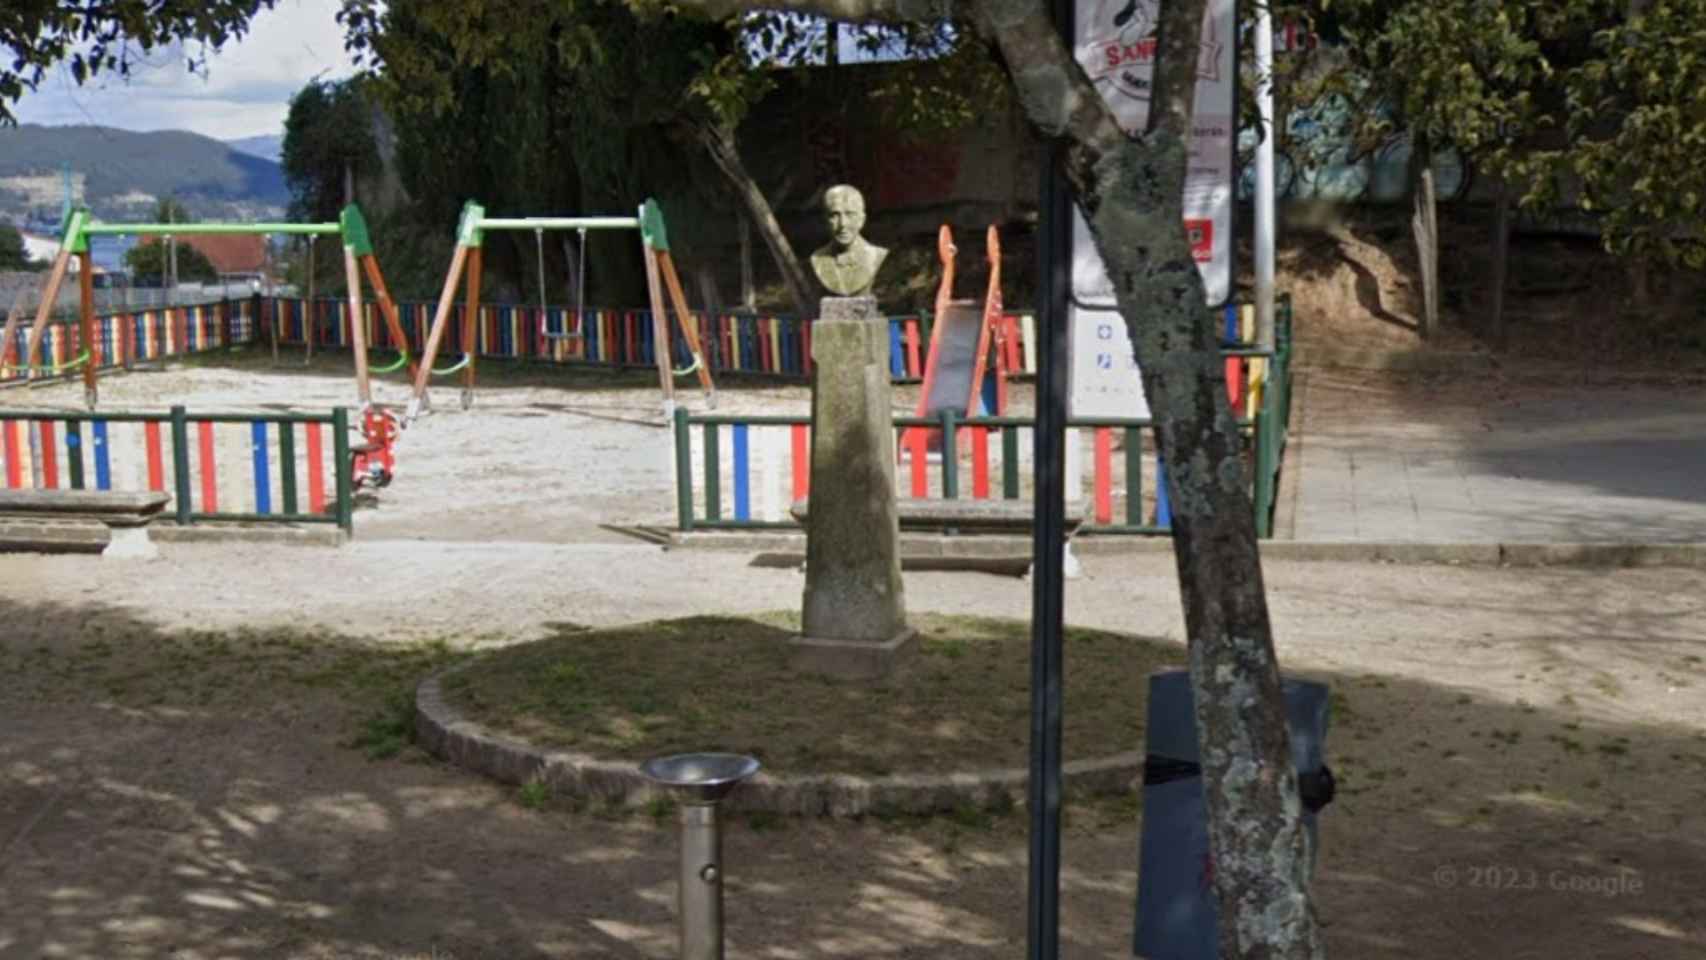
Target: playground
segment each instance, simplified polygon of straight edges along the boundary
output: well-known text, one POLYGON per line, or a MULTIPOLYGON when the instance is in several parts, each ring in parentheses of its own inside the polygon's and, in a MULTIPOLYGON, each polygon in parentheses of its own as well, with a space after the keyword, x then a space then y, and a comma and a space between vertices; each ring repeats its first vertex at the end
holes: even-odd
MULTIPOLYGON (((661 365, 649 315, 576 309, 581 336, 565 342, 566 312, 472 303, 456 318, 449 281, 439 303, 381 307, 259 298, 191 316, 101 321, 144 362, 103 367, 95 413, 86 375, 0 391, 19 486, 187 489, 207 527, 238 537, 167 545, 152 563, 0 554, 0 704, 8 718, 0 772, 0 901, 0 954, 351 957, 673 956, 673 833, 667 804, 619 806, 481 778, 434 758, 412 742, 418 684, 453 667, 467 668, 449 698, 487 723, 630 760, 697 734, 795 770, 895 774, 1022 765, 1030 587, 1016 577, 929 569, 904 574, 909 608, 940 641, 897 701, 937 698, 918 750, 851 731, 864 708, 835 686, 792 694, 787 670, 691 648, 699 631, 751 632, 761 646, 790 624, 804 578, 795 566, 678 545, 672 533, 789 526, 787 504, 801 493, 799 436, 810 409, 804 333, 777 318, 696 318, 703 351, 673 339, 661 365), (352 400, 403 412, 424 388, 432 401, 401 417, 384 483, 340 460, 324 427, 290 419, 336 413, 353 439, 352 400), (341 546, 245 542, 249 525, 302 508, 339 511, 353 484, 341 546), (587 674, 648 668, 632 627, 655 620, 676 648, 660 681, 584 686, 587 674), (659 366, 685 385, 714 370, 717 396, 688 388, 664 405, 659 366), (460 346, 445 380, 428 378, 434 334, 460 346), (188 409, 152 426, 120 413, 188 409), (722 698, 691 687, 727 668, 722 698)), ((1486 956, 1522 947, 1544 956, 1697 957, 1706 929, 1694 892, 1706 879, 1706 848, 1687 830, 1706 760, 1698 564, 1636 570, 1277 561, 1265 569, 1282 662, 1333 690, 1329 754, 1341 791, 1322 815, 1318 895, 1332 951, 1354 957, 1486 956)), ((1024 814, 1000 803, 964 803, 925 816, 877 811, 846 819, 739 814, 727 839, 730 952, 772 956, 1010 956, 1024 942, 1024 814)), ((1136 748, 1144 704, 1137 678, 1185 654, 1173 559, 1164 549, 1123 550, 1160 525, 1159 464, 1141 421, 1076 422, 1069 466, 1095 549, 1067 589, 1066 621, 1096 649, 1068 646, 1070 764, 1136 748)), ((1466 421, 1481 382, 1385 379, 1381 422, 1356 414, 1372 393, 1363 379, 1313 370, 1297 394, 1293 473, 1272 517, 1280 536, 1304 537, 1356 478, 1355 460, 1423 434, 1446 463, 1505 462, 1479 433, 1532 432, 1533 417, 1466 421)), ((1028 498, 1032 384, 1017 376, 996 382, 1007 423, 908 418, 931 409, 928 339, 902 318, 891 324, 899 480, 915 494, 972 499, 1028 498), (964 435, 922 451, 929 429, 964 435)), ((1140 796, 1075 793, 1067 805, 1061 937, 1075 955, 1129 956, 1140 796)), ((1669 385, 1607 389, 1570 407, 1590 436, 1635 423, 1644 441, 1688 445, 1669 385)), ((1284 355, 1238 356, 1226 360, 1259 466, 1290 389, 1284 355)), ((1533 515, 1536 499, 1485 497, 1477 532, 1533 515)), ((1560 460, 1535 496, 1594 510, 1560 460)), ((1003 319, 997 366, 1027 370, 1025 323, 1003 319)), ((1649 510, 1697 506, 1659 481, 1631 539, 1653 540, 1649 510)), ((74 345, 52 334, 15 356, 61 368, 74 345)), ((1538 380, 1514 386, 1521 402, 1548 409, 1565 391, 1538 380)), ((1411 510, 1454 511, 1453 499, 1418 497, 1411 510)), ((1354 508, 1371 539, 1392 528, 1354 508)))

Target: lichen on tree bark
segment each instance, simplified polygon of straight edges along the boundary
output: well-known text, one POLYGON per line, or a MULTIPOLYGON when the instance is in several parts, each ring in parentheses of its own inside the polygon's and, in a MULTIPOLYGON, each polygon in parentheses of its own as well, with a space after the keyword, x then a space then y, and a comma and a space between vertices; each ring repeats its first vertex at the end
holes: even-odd
MULTIPOLYGON (((1242 465, 1243 442, 1227 400, 1215 326, 1182 224, 1182 200, 1196 62, 1206 0, 1171 0, 1162 4, 1149 131, 1128 138, 1069 52, 1041 0, 980 0, 960 8, 998 48, 1029 119, 1045 134, 1067 144, 1067 172, 1109 275, 1139 362, 1169 473, 1175 552, 1187 630, 1224 957, 1252 960, 1320 958, 1324 954, 1308 893, 1308 862, 1279 674, 1256 541, 1253 509, 1242 465)), ((851 20, 892 20, 915 16, 922 0, 677 0, 679 7, 722 15, 763 6, 851 20)))

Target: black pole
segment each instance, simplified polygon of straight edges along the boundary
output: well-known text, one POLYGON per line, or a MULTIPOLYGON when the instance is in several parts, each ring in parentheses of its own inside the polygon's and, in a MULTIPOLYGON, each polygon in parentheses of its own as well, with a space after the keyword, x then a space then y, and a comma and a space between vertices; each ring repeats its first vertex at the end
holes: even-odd
MULTIPOLYGON (((1035 491, 1033 557, 1031 749, 1028 803, 1031 814, 1028 895, 1028 957, 1032 960, 1056 960, 1059 954, 1059 896, 1062 762, 1064 479, 1064 451, 1068 366, 1068 308, 1072 197, 1064 178, 1064 144, 1052 144, 1039 191, 1038 268, 1038 316, 1043 348, 1036 379, 1037 407, 1034 446, 1035 491)), ((1056 26, 1070 47, 1075 13, 1073 0, 1050 0, 1056 26)))

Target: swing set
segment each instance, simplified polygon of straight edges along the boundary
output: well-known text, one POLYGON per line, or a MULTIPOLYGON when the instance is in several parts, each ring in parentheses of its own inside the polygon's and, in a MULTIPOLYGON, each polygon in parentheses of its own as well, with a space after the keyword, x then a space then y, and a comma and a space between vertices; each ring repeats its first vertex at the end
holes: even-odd
POLYGON ((461 407, 466 410, 472 406, 475 382, 483 239, 486 231, 532 231, 538 251, 539 305, 539 333, 542 339, 581 339, 585 296, 585 240, 589 230, 639 230, 653 323, 654 351, 666 418, 674 412, 674 377, 696 372, 708 406, 715 408, 715 390, 671 255, 662 211, 654 200, 647 199, 634 217, 550 217, 488 218, 483 207, 471 200, 465 204, 459 221, 455 250, 418 365, 413 369, 414 386, 403 422, 412 423, 426 404, 430 377, 462 375, 461 407), (581 268, 577 276, 576 330, 550 331, 547 320, 547 301, 544 274, 544 232, 575 230, 579 238, 581 268), (466 297, 460 340, 461 358, 444 369, 433 366, 447 329, 458 287, 466 279, 466 297), (663 293, 666 285, 693 361, 679 370, 671 365, 668 319, 663 293))
MULTIPOLYGON (((26 372, 33 381, 38 373, 50 377, 81 368, 87 407, 93 411, 98 403, 98 365, 92 354, 96 325, 90 238, 100 236, 269 235, 303 235, 312 240, 321 235, 339 235, 342 240, 359 398, 364 408, 372 405, 370 374, 390 372, 407 367, 414 371, 396 306, 374 254, 365 219, 354 204, 344 207, 336 222, 300 223, 276 222, 242 223, 103 223, 95 220, 86 207, 73 208, 66 217, 60 249, 46 279, 21 364, 11 364, 18 311, 11 312, 0 335, 0 367, 26 372), (80 291, 79 322, 82 349, 78 356, 62 364, 39 364, 36 359, 50 316, 74 255, 78 261, 80 291), (373 288, 374 296, 393 341, 399 345, 399 356, 388 365, 370 368, 362 315, 361 275, 364 271, 373 288)), ((275 355, 279 333, 276 312, 270 322, 275 355)), ((312 351, 312 332, 308 337, 312 351)))

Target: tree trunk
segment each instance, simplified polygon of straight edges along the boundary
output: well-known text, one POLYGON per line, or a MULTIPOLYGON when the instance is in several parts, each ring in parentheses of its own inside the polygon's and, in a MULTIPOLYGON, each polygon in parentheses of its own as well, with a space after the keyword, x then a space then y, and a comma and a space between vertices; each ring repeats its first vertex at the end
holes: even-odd
MULTIPOLYGON (((1181 220, 1188 135, 1205 0, 1172 0, 1161 5, 1157 62, 1152 81, 1149 133, 1129 139, 1059 37, 1046 5, 1038 0, 973 0, 968 7, 982 32, 996 42, 1027 116, 1045 138, 1065 141, 1067 172, 1109 275, 1139 361, 1168 469, 1175 553, 1187 628, 1223 959, 1235 960, 1314 960, 1325 955, 1309 897, 1309 860, 1256 538, 1254 513, 1241 456, 1243 442, 1228 403, 1215 325, 1181 220)), ((939 7, 884 0, 771 0, 767 5, 848 20, 939 16, 939 7)), ((756 4, 751 0, 683 0, 677 5, 723 19, 756 4)))
POLYGON ((740 220, 740 243, 739 248, 741 287, 741 302, 744 309, 750 311, 755 310, 756 301, 751 240, 751 225, 748 217, 742 216, 740 220))
POLYGON ((1279 674, 1255 533, 1254 514, 1241 455, 1244 444, 1226 397, 1218 341, 1180 222, 1185 150, 1182 139, 1155 137, 1151 150, 1133 145, 1103 160, 1098 182, 1104 197, 1089 223, 1110 274, 1133 342, 1168 471, 1176 561, 1187 631, 1217 896, 1221 909, 1221 956, 1243 958, 1311 958, 1324 956, 1308 895, 1309 865, 1279 674))
POLYGON ((1424 136, 1413 133, 1411 159, 1413 190, 1412 228, 1417 250, 1418 265, 1422 289, 1422 310, 1418 320, 1418 332, 1423 340, 1431 339, 1437 329, 1439 318, 1438 238, 1434 173, 1430 145, 1424 136))
POLYGON ((809 319, 816 316, 816 307, 811 294, 812 286, 764 195, 745 168, 736 148, 732 131, 711 120, 692 122, 693 131, 724 175, 772 254, 799 317, 809 319))
POLYGON ((1651 312, 1653 300, 1648 259, 1644 253, 1634 252, 1627 255, 1625 264, 1630 292, 1630 303, 1636 315, 1644 315, 1651 312))
POLYGON ((1508 180, 1500 179, 1497 191, 1493 244, 1492 285, 1492 298, 1490 314, 1490 334, 1494 343, 1502 348, 1506 342, 1505 308, 1510 238, 1509 214, 1510 210, 1510 186, 1508 180))
MULTIPOLYGON (((584 305, 582 286, 584 280, 578 255, 580 251, 578 241, 567 232, 560 235, 560 241, 566 265, 565 278, 565 305, 569 307, 579 307, 584 305)), ((569 321, 566 329, 572 330, 577 329, 578 319, 569 321)))
POLYGON ((715 316, 721 313, 723 309, 721 294, 716 282, 715 274, 708 263, 702 262, 695 268, 696 281, 700 291, 703 308, 707 316, 715 316))
POLYGON ((1042 6, 1033 0, 985 0, 986 26, 995 35, 1030 119, 1046 134, 1065 135, 1073 143, 1068 168, 1131 337, 1168 470, 1176 562, 1187 629, 1216 896, 1220 907, 1220 956, 1245 960, 1311 960, 1325 956, 1309 895, 1310 863, 1255 530, 1254 511, 1242 458, 1244 443, 1227 399, 1216 328, 1182 223, 1182 201, 1196 61, 1205 3, 1191 0, 1162 4, 1149 133, 1135 141, 1108 129, 1111 116, 1089 116, 1090 105, 1105 107, 1080 70, 1065 58, 1042 6))

